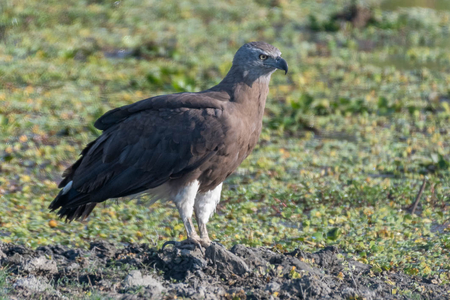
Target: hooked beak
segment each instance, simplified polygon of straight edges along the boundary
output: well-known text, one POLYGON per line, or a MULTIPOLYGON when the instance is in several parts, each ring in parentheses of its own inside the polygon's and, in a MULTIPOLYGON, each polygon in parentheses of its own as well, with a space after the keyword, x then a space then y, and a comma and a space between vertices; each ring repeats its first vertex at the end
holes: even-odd
POLYGON ((288 70, 288 65, 286 61, 282 58, 281 57, 277 57, 276 60, 276 68, 282 70, 286 71, 285 72, 285 76, 287 74, 288 70))

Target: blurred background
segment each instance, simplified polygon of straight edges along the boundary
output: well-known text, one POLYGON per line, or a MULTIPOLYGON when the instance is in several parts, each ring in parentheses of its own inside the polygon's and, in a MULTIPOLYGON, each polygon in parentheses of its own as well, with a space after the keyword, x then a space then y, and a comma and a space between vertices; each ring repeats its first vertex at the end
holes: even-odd
POLYGON ((450 217, 449 208, 450 28, 450 0, 332 1, 255 0, 251 1, 105 0, 65 1, 1 0, 0 5, 0 240, 32 246, 60 243, 72 246, 84 246, 97 239, 126 243, 143 242, 161 245, 166 239, 183 239, 184 228, 171 204, 145 205, 145 198, 113 201, 98 207, 87 221, 65 224, 46 208, 56 194, 62 171, 75 161, 82 148, 101 133, 92 126, 95 120, 110 109, 160 94, 188 91, 200 91, 218 83, 228 71, 234 54, 241 45, 250 41, 263 40, 278 47, 289 64, 287 77, 278 71, 273 75, 260 144, 234 175, 227 180, 221 203, 209 226, 212 237, 228 246, 239 242, 254 246, 263 245, 283 250, 298 248, 312 251, 334 243, 351 257, 384 270, 400 269, 410 274, 437 274, 448 281, 450 237, 448 225, 450 217), (425 178, 426 184, 416 214, 408 212, 425 178))

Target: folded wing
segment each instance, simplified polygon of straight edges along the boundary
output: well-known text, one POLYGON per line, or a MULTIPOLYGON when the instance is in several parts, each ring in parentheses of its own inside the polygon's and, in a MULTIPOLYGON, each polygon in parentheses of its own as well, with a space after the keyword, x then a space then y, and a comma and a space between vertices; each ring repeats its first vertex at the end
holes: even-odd
POLYGON ((223 137, 226 130, 223 125, 221 103, 205 96, 204 101, 193 94, 174 94, 170 100, 159 97, 152 98, 108 112, 95 123, 96 127, 104 130, 103 134, 84 149, 79 160, 64 173, 65 178, 59 186, 64 187, 70 183, 71 187, 60 192, 50 206, 52 210, 60 208, 58 214, 69 220, 87 217, 97 203, 110 199, 135 194, 158 186, 172 179, 193 171, 214 155, 223 145, 223 137))

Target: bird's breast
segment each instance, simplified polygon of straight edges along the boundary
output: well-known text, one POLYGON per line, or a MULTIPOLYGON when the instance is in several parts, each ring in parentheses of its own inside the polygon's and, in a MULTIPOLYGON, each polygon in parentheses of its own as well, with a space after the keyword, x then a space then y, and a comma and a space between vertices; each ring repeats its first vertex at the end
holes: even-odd
POLYGON ((201 184, 200 191, 204 192, 212 189, 222 182, 236 170, 245 158, 249 155, 256 145, 262 128, 262 113, 245 113, 238 105, 232 109, 224 111, 223 116, 223 121, 224 131, 222 145, 219 149, 216 154, 211 157, 202 167, 201 174, 199 180, 201 184))

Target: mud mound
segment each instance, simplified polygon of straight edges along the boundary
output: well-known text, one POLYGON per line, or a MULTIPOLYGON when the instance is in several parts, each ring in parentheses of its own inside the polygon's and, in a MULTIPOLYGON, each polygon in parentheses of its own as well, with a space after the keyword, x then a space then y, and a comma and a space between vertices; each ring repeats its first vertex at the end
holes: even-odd
POLYGON ((7 244, 0 244, 0 265, 8 270, 8 276, 2 292, 12 298, 43 298, 48 299, 73 298, 83 298, 90 293, 108 299, 173 299, 182 297, 193 299, 390 299, 449 299, 448 294, 449 286, 439 285, 438 278, 417 278, 398 273, 387 273, 375 274, 370 266, 354 261, 337 258, 339 251, 336 247, 328 247, 316 253, 308 253, 298 250, 288 253, 278 253, 266 248, 251 248, 241 245, 236 245, 229 250, 218 244, 214 244, 202 251, 198 249, 190 250, 167 247, 163 250, 154 249, 145 244, 133 244, 122 248, 108 242, 94 242, 88 249, 71 249, 58 245, 40 247, 34 250, 19 245, 7 244))

